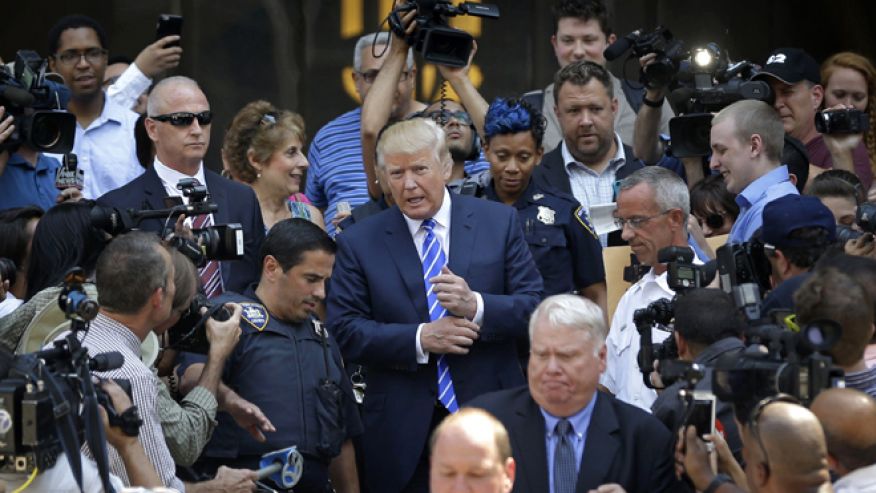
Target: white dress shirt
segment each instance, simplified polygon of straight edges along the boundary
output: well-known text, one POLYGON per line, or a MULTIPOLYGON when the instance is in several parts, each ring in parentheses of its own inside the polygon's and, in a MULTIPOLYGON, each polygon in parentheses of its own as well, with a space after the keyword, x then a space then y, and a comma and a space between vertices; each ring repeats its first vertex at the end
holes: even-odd
MULTIPOLYGON (((446 259, 449 265, 451 209, 451 195, 445 187, 442 205, 432 218, 436 222, 433 232, 444 251, 446 259)), ((412 219, 402 214, 411 234, 418 256, 422 258, 422 249, 426 233, 421 227, 424 220, 412 219)), ((420 324, 417 330, 415 342, 418 363, 423 364, 428 363, 429 354, 422 349, 420 335, 424 324, 420 324)), ((484 309, 482 296, 475 291, 477 307, 476 314, 472 321, 480 326, 482 322, 484 309)))
MULTIPOLYGON (((203 162, 201 162, 195 175, 191 176, 180 172, 165 165, 155 156, 153 166, 166 192, 168 197, 178 197, 182 198, 184 204, 188 205, 190 199, 183 195, 181 190, 178 189, 176 185, 181 179, 193 178, 197 179, 200 184, 206 187, 206 183, 203 162)), ((187 217, 184 222, 186 226, 192 228, 192 217, 187 217)), ((215 224, 214 218, 211 213, 211 222, 215 224)))
POLYGON ((118 78, 114 83, 107 88, 106 93, 109 98, 124 108, 131 109, 135 107, 139 97, 147 90, 153 81, 140 70, 136 63, 132 63, 128 67, 118 78))

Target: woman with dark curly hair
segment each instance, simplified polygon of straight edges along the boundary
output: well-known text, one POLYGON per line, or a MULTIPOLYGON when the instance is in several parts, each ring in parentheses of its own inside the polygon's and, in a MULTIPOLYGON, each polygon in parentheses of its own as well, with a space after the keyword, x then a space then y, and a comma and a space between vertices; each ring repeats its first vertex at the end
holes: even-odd
POLYGON ((296 217, 307 219, 325 229, 322 213, 309 203, 302 193, 308 163, 304 150, 306 140, 304 122, 301 116, 291 111, 278 109, 268 102, 259 100, 249 103, 238 112, 226 134, 222 149, 222 156, 225 168, 233 179, 249 184, 257 194, 266 230, 281 220, 296 217))
POLYGON ((484 152, 490 164, 490 178, 484 188, 484 197, 509 205, 517 209, 524 235, 544 281, 545 295, 576 292, 594 301, 606 310, 606 288, 601 245, 585 211, 574 197, 559 191, 543 187, 532 180, 532 174, 543 154, 542 140, 545 128, 545 121, 541 113, 522 100, 498 98, 492 103, 486 113, 484 129, 484 152))

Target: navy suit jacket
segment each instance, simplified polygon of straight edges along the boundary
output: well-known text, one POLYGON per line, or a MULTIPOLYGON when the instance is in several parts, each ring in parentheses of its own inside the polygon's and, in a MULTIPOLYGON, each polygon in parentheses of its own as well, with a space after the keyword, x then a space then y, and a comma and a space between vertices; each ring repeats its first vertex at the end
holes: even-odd
MULTIPOLYGON (((431 355, 428 364, 421 365, 416 362, 415 339, 418 325, 429 321, 421 261, 406 223, 397 206, 357 223, 337 236, 338 249, 327 300, 328 326, 347 361, 364 365, 367 369, 367 388, 363 412, 364 433, 363 446, 366 482, 370 491, 393 492, 401 490, 411 478, 426 444, 437 399, 437 355, 431 355)), ((464 403, 486 392, 520 385, 525 381, 517 356, 515 340, 526 335, 528 318, 542 296, 542 281, 518 223, 516 211, 504 205, 455 194, 452 198, 448 268, 465 279, 472 290, 481 293, 484 304, 483 321, 479 338, 465 356, 451 355, 447 357, 458 402, 464 403)))
MULTIPOLYGON (((240 260, 221 262, 222 278, 225 291, 243 292, 250 283, 258 281, 261 271, 259 259, 261 245, 265 236, 265 229, 259 205, 254 192, 250 187, 224 178, 215 172, 205 169, 204 171, 207 188, 213 201, 218 205, 218 211, 212 214, 214 224, 240 223, 244 232, 244 257, 240 260)), ((153 210, 166 208, 164 200, 167 195, 163 185, 154 168, 150 167, 139 177, 122 187, 109 192, 98 199, 98 204, 114 207, 118 209, 153 210)), ((164 220, 151 219, 140 222, 139 229, 160 232, 164 224, 164 220)))
MULTIPOLYGON (((575 491, 586 492, 608 483, 618 483, 629 493, 648 493, 674 491, 681 487, 674 474, 673 440, 670 433, 662 423, 650 414, 616 399, 611 395, 600 392, 596 402, 586 436, 586 440, 575 491)), ((538 405, 532 398, 527 386, 490 393, 469 403, 470 406, 481 408, 493 414, 507 429, 517 467, 512 493, 543 493, 549 491, 548 463, 546 447, 546 424, 538 405)))

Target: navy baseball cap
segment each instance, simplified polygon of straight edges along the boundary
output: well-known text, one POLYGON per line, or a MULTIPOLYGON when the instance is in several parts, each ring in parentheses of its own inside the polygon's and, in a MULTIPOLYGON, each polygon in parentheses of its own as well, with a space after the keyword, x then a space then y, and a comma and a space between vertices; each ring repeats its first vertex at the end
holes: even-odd
POLYGON ((819 227, 825 229, 828 233, 828 240, 831 242, 835 241, 836 231, 835 219, 831 211, 817 198, 813 196, 790 194, 776 199, 768 203, 763 210, 761 237, 763 242, 780 248, 784 247, 807 246, 811 244, 811 240, 798 240, 790 238, 791 232, 804 227, 819 227))
POLYGON ((763 79, 767 76, 773 77, 787 84, 794 84, 804 80, 807 80, 815 84, 821 84, 820 67, 813 57, 803 50, 798 48, 778 48, 771 53, 761 71, 755 75, 753 79, 763 79))

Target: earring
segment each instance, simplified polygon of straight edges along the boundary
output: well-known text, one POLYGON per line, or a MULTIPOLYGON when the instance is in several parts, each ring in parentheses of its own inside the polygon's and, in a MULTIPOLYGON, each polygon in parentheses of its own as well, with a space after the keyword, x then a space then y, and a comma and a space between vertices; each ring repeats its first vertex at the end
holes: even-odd
POLYGON ((259 171, 256 176, 257 179, 261 178, 262 175, 259 171))

